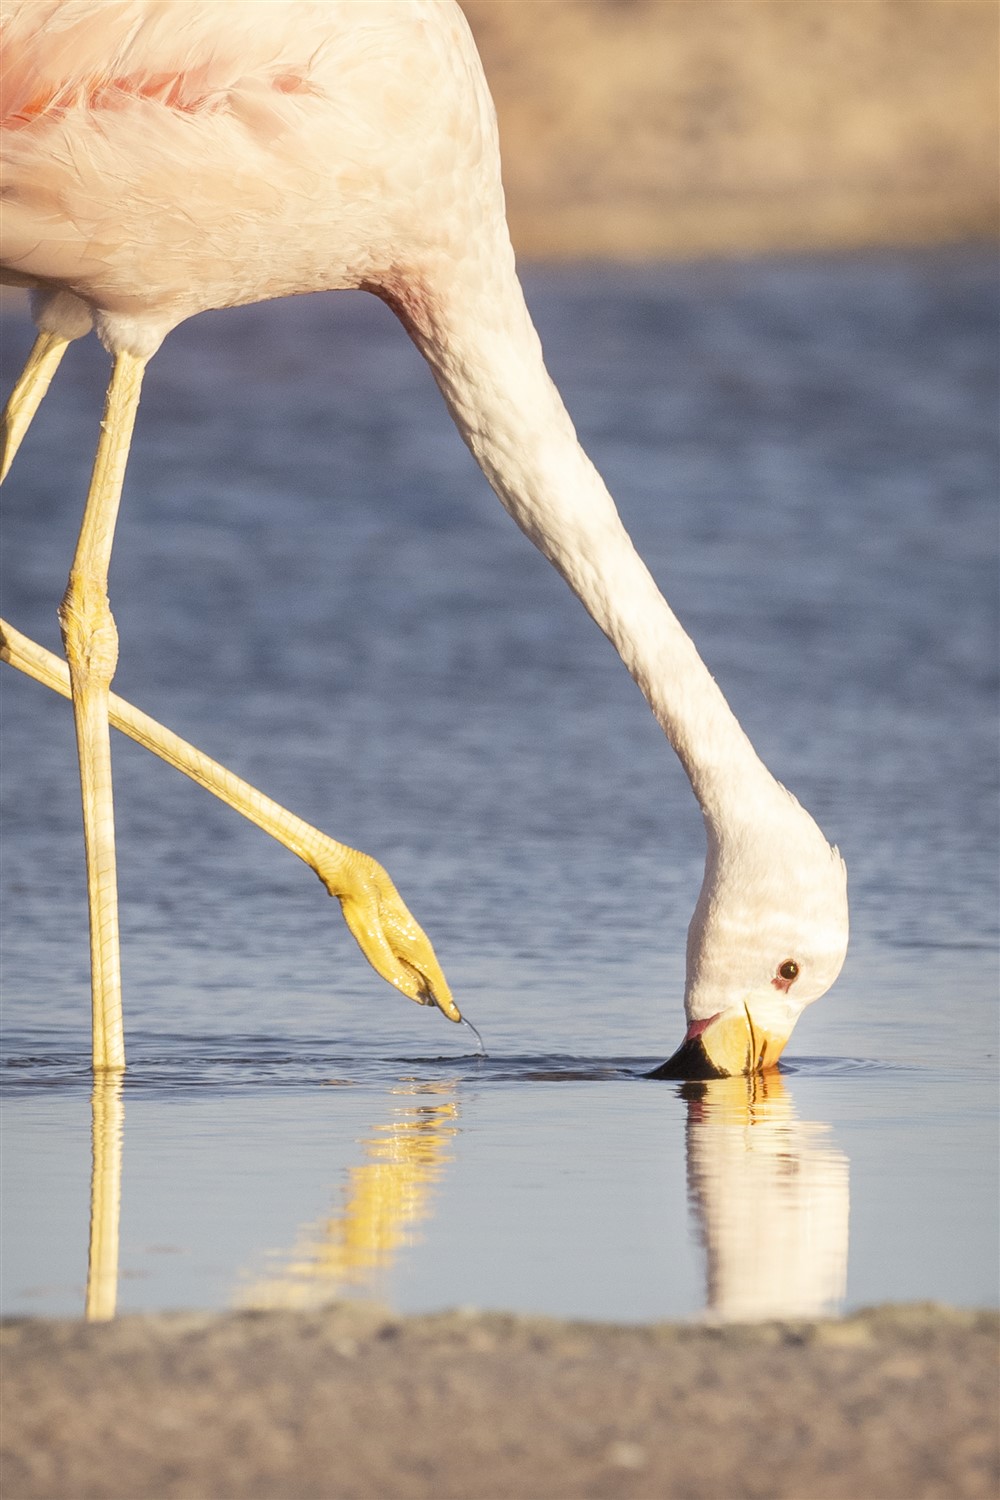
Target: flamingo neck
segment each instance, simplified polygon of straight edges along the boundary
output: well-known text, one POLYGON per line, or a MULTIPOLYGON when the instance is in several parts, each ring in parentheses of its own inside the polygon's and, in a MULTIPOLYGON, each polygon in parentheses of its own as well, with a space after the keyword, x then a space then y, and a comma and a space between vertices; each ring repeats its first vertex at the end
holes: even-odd
POLYGON ((751 808, 785 794, 761 762, 691 640, 668 605, 630 539, 605 484, 581 446, 564 405, 545 368, 540 344, 510 262, 501 278, 493 278, 491 297, 435 305, 434 316, 413 318, 411 309, 396 308, 430 365, 462 436, 511 517, 560 573, 617 650, 680 759, 705 814, 711 835, 746 819, 751 808), (505 286, 505 296, 496 298, 497 280, 505 286))

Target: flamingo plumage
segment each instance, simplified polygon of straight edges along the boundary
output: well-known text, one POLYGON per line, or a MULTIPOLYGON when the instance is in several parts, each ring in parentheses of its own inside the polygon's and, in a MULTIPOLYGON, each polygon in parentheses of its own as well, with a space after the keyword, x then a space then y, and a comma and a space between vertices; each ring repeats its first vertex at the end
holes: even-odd
MULTIPOLYGON (((32 287, 38 338, 4 415, 8 466, 68 342, 93 328, 112 357, 111 383, 83 523, 60 613, 77 728, 90 901, 95 1069, 124 1067, 108 722, 117 640, 107 596, 107 573, 131 433, 145 367, 172 328, 201 311, 319 290, 366 288, 391 306, 426 359, 463 438, 509 514, 566 580, 619 653, 682 763, 704 815, 708 848, 703 888, 688 932, 685 1039, 666 1072, 748 1073, 774 1065, 802 1009, 828 990, 844 962, 848 928, 845 866, 811 817, 765 768, 635 549, 547 371, 518 279, 506 224, 494 110, 471 34, 455 0, 279 0, 266 6, 234 6, 226 0, 3 0, 4 108, 2 271, 5 279, 32 287)), ((327 878, 368 958, 398 989, 461 1019, 429 943, 391 888, 350 850, 327 878)))

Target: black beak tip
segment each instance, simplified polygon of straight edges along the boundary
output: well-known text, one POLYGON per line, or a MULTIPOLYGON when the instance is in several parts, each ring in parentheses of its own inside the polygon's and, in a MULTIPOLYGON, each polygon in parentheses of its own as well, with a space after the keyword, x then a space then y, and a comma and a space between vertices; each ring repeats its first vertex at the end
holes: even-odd
POLYGON ((698 1037, 686 1039, 672 1056, 661 1065, 644 1076, 654 1079, 671 1080, 701 1080, 728 1076, 726 1072, 715 1065, 707 1054, 702 1039, 698 1037))

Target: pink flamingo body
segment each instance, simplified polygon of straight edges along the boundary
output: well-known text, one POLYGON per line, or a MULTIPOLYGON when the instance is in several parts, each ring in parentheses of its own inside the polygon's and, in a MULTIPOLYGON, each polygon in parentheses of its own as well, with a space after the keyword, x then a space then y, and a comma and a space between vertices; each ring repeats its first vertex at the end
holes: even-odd
POLYGON ((108 349, 150 355, 174 325, 201 311, 312 291, 364 287, 385 297, 424 338, 463 294, 489 290, 500 267, 512 275, 492 107, 463 16, 448 0, 371 0, 237 7, 221 3, 88 3, 30 0, 4 18, 4 268, 37 286, 72 291, 92 312, 108 349))

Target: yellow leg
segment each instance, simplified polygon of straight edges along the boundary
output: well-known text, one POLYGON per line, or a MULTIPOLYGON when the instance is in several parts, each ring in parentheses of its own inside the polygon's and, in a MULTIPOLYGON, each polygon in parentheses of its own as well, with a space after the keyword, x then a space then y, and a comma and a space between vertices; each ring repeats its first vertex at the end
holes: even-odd
MULTIPOLYGON (((337 896, 350 929, 369 962, 381 976, 403 994, 421 1004, 435 1003, 452 1022, 462 1019, 428 938, 410 913, 385 869, 369 856, 340 843, 304 821, 113 693, 109 694, 109 722, 239 812, 309 864, 332 896, 337 896)), ((70 697, 69 675, 65 663, 0 619, 0 658, 63 696, 70 697)))
POLYGON ((94 1070, 122 1070, 125 1065, 123 1032, 108 701, 110 684, 117 661, 117 633, 108 603, 107 578, 124 474, 146 360, 120 353, 115 359, 89 493, 67 588, 59 612, 71 682, 81 779, 90 925, 94 1070))
POLYGON ((37 337, 21 374, 7 402, 0 420, 0 483, 5 479, 22 440, 44 396, 67 347, 72 340, 56 333, 40 332, 37 337))

